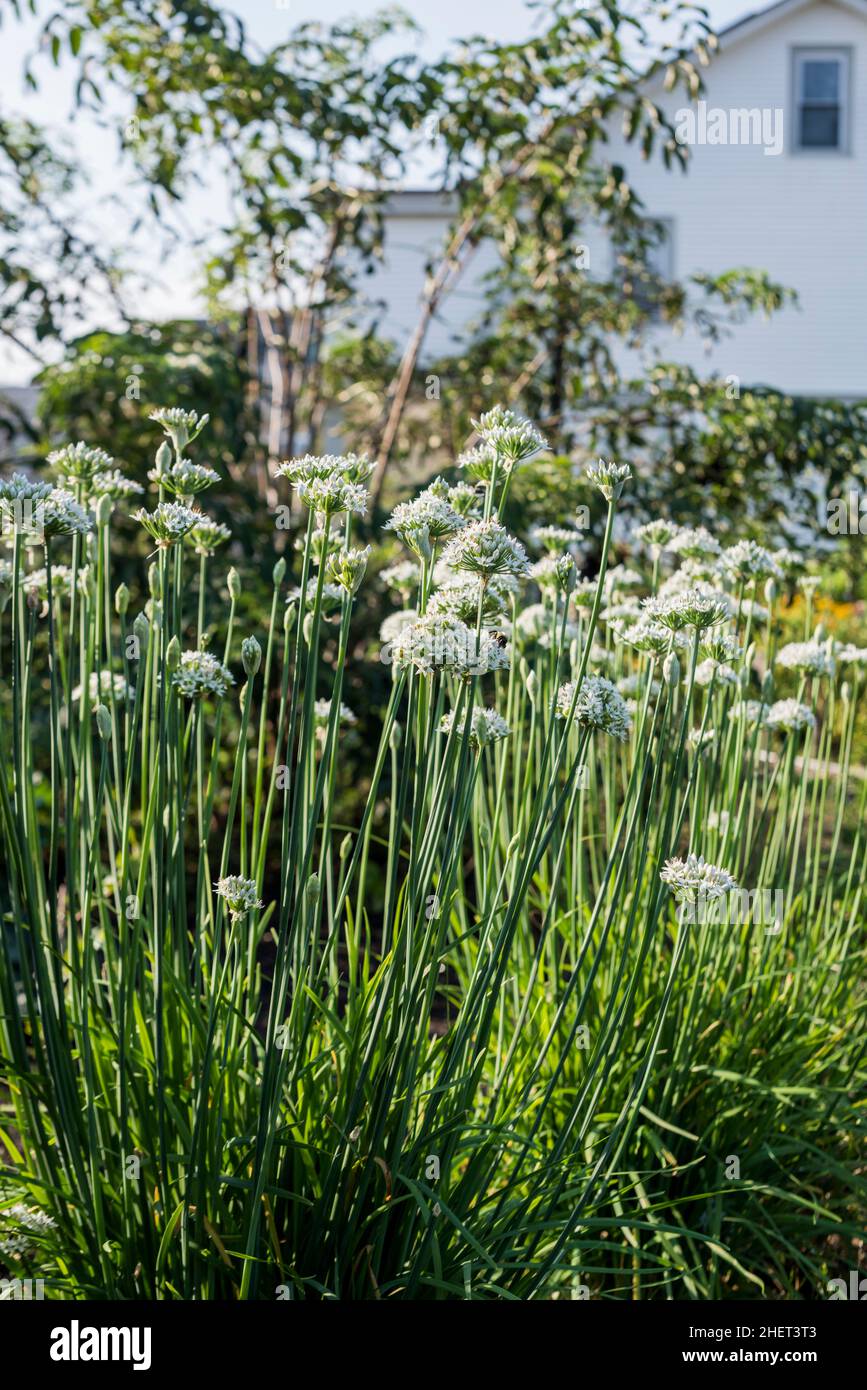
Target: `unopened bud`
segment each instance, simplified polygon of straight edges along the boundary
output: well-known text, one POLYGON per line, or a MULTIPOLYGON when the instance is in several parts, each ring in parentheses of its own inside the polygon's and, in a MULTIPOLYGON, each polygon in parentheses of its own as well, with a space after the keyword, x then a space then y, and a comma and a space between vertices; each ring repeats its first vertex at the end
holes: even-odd
POLYGON ((150 624, 145 613, 140 612, 133 621, 133 633, 137 639, 142 652, 146 651, 149 639, 150 629, 150 624))
POLYGON ((272 571, 272 578, 275 587, 280 587, 285 576, 287 566, 285 558, 281 557, 275 564, 272 571))
POLYGON ((771 576, 765 583, 764 590, 765 599, 769 605, 773 603, 777 596, 778 588, 776 580, 771 576))
POLYGON ((227 585, 229 594, 232 599, 236 600, 240 597, 241 591, 241 583, 240 578, 236 569, 233 566, 229 571, 227 577, 227 585))
POLYGON ((395 722, 392 727, 389 741, 391 750, 395 752, 400 748, 402 740, 402 729, 400 724, 395 722))
POLYGON ((98 500, 95 509, 95 515, 98 525, 103 526, 107 524, 110 520, 113 508, 113 500, 109 495, 103 494, 98 500))
POLYGON ((308 900, 315 901, 319 898, 320 892, 320 880, 318 874, 312 873, 308 879, 305 890, 308 900))
POLYGON ((116 590, 114 600, 116 613, 120 616, 125 615, 128 610, 130 599, 130 592, 128 587, 125 583, 121 583, 116 590))
POLYGON ((673 687, 677 685, 680 679, 680 663, 676 653, 670 652, 664 659, 662 668, 663 678, 665 682, 669 687, 673 687))
POLYGON ((148 567, 148 578, 149 590, 152 596, 156 599, 162 599, 162 591, 159 567, 155 562, 148 567))
POLYGON ((242 662, 247 677, 253 677, 257 672, 261 664, 262 654, 262 649, 256 638, 251 636, 243 640, 241 648, 242 662))
POLYGON ((99 703, 94 710, 94 715, 99 735, 103 742, 107 742, 111 739, 112 731, 111 715, 105 705, 99 703))
POLYGON ((155 458, 155 469, 158 474, 164 474, 170 469, 172 461, 172 454, 168 442, 164 440, 157 450, 155 458))
POLYGON ((167 670, 171 673, 175 671, 179 668, 181 661, 181 646, 176 634, 169 641, 166 651, 166 664, 167 670))
POLYGON ((352 850, 352 836, 348 831, 340 843, 339 852, 339 857, 341 861, 345 861, 349 856, 352 850))

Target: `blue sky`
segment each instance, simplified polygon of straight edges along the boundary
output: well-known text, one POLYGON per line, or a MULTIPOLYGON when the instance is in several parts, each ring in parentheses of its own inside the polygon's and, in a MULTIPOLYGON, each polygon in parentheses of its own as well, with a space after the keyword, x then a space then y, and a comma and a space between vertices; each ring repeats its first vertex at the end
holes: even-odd
MULTIPOLYGON (((86 172, 86 190, 78 211, 83 223, 95 238, 112 239, 117 222, 111 203, 126 177, 118 170, 117 135, 88 116, 71 119, 74 66, 67 60, 57 73, 44 58, 34 66, 40 85, 35 93, 23 84, 23 63, 33 52, 39 25, 34 21, 17 24, 6 13, 0 32, 0 105, 5 113, 25 114, 49 129, 86 172)), ((483 33, 514 41, 533 32, 535 11, 522 0, 404 0, 402 5, 423 29, 423 35, 411 45, 433 58, 452 40, 483 33)), ((192 253, 181 251, 167 259, 153 257, 152 243, 143 237, 123 248, 129 264, 145 273, 145 284, 134 307, 144 317, 180 316, 202 312, 196 284, 196 263, 192 253)), ((350 15, 369 16, 384 7, 380 0, 244 0, 235 0, 229 5, 244 21, 252 38, 266 47, 283 40, 297 23, 313 20, 327 23, 350 15)), ((220 222, 224 204, 221 185, 207 180, 180 212, 180 223, 196 228, 220 222)), ((0 384, 22 383, 29 380, 34 366, 25 355, 0 343, 0 384)), ((708 9, 717 29, 763 5, 736 0, 713 0, 708 9)), ((58 0, 38 0, 42 17, 58 7, 58 0)), ((109 310, 103 319, 97 305, 94 322, 112 326, 109 310)), ((408 44, 405 35, 399 42, 402 49, 408 44)))

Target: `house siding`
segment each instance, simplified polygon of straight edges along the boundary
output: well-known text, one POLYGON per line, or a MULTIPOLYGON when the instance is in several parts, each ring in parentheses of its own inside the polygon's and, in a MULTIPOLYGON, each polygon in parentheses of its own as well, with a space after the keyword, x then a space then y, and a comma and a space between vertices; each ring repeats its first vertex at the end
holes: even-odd
MULTIPOLYGON (((638 150, 613 131, 606 157, 624 165, 650 216, 672 220, 674 276, 682 280, 699 271, 714 273, 745 266, 766 270, 773 280, 796 291, 799 303, 767 319, 756 314, 709 350, 694 331, 679 336, 661 326, 650 331, 645 348, 660 358, 687 363, 703 374, 734 375, 744 386, 764 384, 797 394, 863 397, 867 389, 867 19, 830 0, 798 10, 767 14, 763 23, 735 28, 706 69, 704 98, 709 108, 781 108, 784 113, 784 149, 775 157, 752 145, 694 145, 687 172, 667 170, 657 154, 645 163, 638 150), (793 51, 813 47, 845 48, 851 53, 847 153, 794 151, 793 51)), ((423 290, 425 261, 445 240, 449 218, 440 198, 428 194, 427 215, 397 215, 388 217, 384 264, 367 286, 367 293, 388 305, 379 320, 384 331, 402 345, 415 322, 423 290)), ((478 314, 482 300, 482 275, 495 264, 493 249, 483 246, 443 303, 424 349, 427 358, 453 348, 478 314)), ((590 232, 590 268, 608 273, 611 249, 590 232)), ((687 104, 682 96, 649 91, 670 116, 687 104)), ((619 364, 626 373, 640 373, 641 354, 622 351, 619 364)))

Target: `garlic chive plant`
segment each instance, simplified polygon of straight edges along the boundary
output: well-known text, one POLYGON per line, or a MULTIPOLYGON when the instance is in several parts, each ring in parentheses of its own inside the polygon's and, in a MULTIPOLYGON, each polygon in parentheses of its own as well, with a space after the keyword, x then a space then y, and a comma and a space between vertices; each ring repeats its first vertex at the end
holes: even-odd
POLYGON ((580 484, 605 517, 598 557, 568 518, 551 517, 528 535, 534 561, 506 524, 514 477, 547 445, 531 423, 498 406, 475 422, 477 442, 446 477, 396 507, 372 549, 366 516, 372 463, 361 455, 303 457, 277 469, 300 525, 285 554, 274 557, 272 596, 253 632, 238 621, 242 577, 227 566, 225 607, 214 608, 207 576, 232 534, 206 512, 219 473, 200 458, 207 418, 173 407, 151 414, 164 435, 137 518, 148 540, 139 599, 112 578, 114 525, 141 490, 103 451, 74 443, 51 454, 52 483, 14 476, 0 484, 5 550, 0 558, 0 1041, 0 1273, 43 1278, 47 1297, 130 1299, 517 1299, 819 1297, 836 1248, 857 1238, 867 1179, 856 1161, 865 1054, 853 1021, 863 1009, 866 782, 857 765, 867 650, 812 628, 817 583, 798 555, 654 518, 614 550, 629 465, 599 459, 580 484), (362 594, 379 604, 378 702, 347 704, 347 673, 364 674, 355 610, 362 594), (801 640, 778 644, 783 598, 801 589, 801 640), (698 897, 715 903, 713 914, 688 911, 698 897))

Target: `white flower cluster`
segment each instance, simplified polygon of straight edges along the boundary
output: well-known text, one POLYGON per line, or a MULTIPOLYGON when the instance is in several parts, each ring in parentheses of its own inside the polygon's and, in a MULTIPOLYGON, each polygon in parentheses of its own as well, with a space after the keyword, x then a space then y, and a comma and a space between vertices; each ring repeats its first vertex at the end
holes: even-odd
POLYGON ((783 576, 782 569, 769 551, 751 540, 742 540, 729 547, 722 553, 721 562, 724 569, 736 580, 743 583, 772 578, 781 580, 783 576))
POLYGON ((814 641, 788 643, 777 653, 776 664, 781 667, 816 676, 833 675, 835 670, 835 659, 827 645, 814 641))
POLYGON ((400 669, 412 666, 425 675, 447 671, 465 680, 507 668, 509 664, 509 652, 504 640, 483 631, 481 636, 460 621, 435 615, 425 616, 406 626, 383 649, 381 659, 400 669))
POLYGON ((450 540, 443 554, 443 561, 454 570, 473 573, 486 582, 496 576, 506 575, 523 576, 528 574, 530 567, 525 548, 495 519, 471 521, 450 540))
POLYGON ((456 619, 474 627, 477 623, 480 601, 482 622, 487 625, 503 622, 505 613, 504 595, 497 587, 483 586, 477 579, 463 582, 450 582, 436 589, 431 596, 427 610, 428 614, 456 619))
POLYGON ((181 696, 191 699, 197 699, 209 696, 219 699, 223 698, 234 681, 231 672, 210 653, 203 651, 190 651, 182 653, 179 667, 172 673, 171 683, 181 696))
POLYGON ((621 741, 625 741, 631 730, 631 717, 625 701, 615 685, 605 677, 594 675, 585 675, 576 698, 576 688, 573 682, 564 683, 559 689, 556 704, 557 715, 562 718, 570 718, 581 726, 608 734, 621 741))
POLYGON ((91 489, 94 495, 101 496, 107 496, 115 500, 122 500, 144 493, 144 487, 136 481, 127 477, 118 469, 111 469, 95 473, 92 480, 91 489))
POLYGON ((93 516, 80 505, 72 492, 62 488, 54 488, 44 500, 38 503, 37 514, 38 522, 46 538, 63 535, 87 535, 93 528, 93 516))
MULTIPOLYGON (((314 704, 314 724, 317 738, 324 743, 327 735, 327 729, 331 718, 332 700, 328 699, 317 699, 314 704)), ((351 726, 357 724, 357 717, 349 706, 341 702, 339 707, 338 720, 338 725, 351 726)))
POLYGON ((384 529, 393 531, 418 557, 426 561, 431 559, 433 545, 461 530, 466 524, 465 518, 453 508, 446 498, 431 492, 429 488, 412 501, 401 503, 394 509, 384 529))
POLYGON ((204 519, 201 511, 176 501, 159 503, 152 513, 141 507, 133 516, 140 522, 162 549, 178 543, 204 519))
POLYGON ((765 726, 775 732, 788 733, 795 733, 814 728, 816 723, 815 715, 810 708, 794 699, 784 699, 774 703, 767 709, 764 719, 765 726))
POLYGON ((114 460, 109 454, 100 448, 88 446, 83 441, 65 446, 48 454, 47 461, 62 477, 79 482, 89 482, 98 473, 111 470, 114 460))
POLYGON ((341 513, 365 513, 368 501, 366 484, 374 467, 365 455, 346 454, 341 456, 329 455, 316 456, 310 455, 283 463, 277 470, 278 476, 285 476, 295 489, 303 503, 312 511, 326 519, 341 513))
POLYGON ((646 599, 643 604, 644 611, 650 619, 673 631, 679 631, 687 627, 700 631, 724 621, 729 617, 729 607, 726 596, 705 587, 696 587, 668 596, 657 596, 646 599))
MULTIPOLYGON (((477 751, 482 747, 510 736, 510 729, 504 718, 494 709, 483 707, 475 707, 472 712, 468 737, 469 746, 477 751)), ((453 710, 441 718, 440 731, 449 734, 454 728, 459 735, 466 733, 467 719, 465 714, 457 718, 453 710)))
POLYGON ((548 447, 547 442, 534 425, 502 406, 496 406, 472 422, 484 449, 495 456, 507 472, 519 463, 526 461, 548 447))
POLYGON ((586 476, 588 481, 597 487, 602 494, 609 502, 619 498, 626 483, 632 479, 632 469, 626 464, 619 464, 613 461, 607 461, 600 458, 595 465, 588 465, 586 469, 586 476))
POLYGON ((188 410, 178 407, 159 407, 150 414, 149 418, 162 426, 165 432, 172 440, 176 452, 179 456, 187 444, 197 437, 209 420, 208 414, 200 416, 193 410, 188 410))
POLYGON ((190 498, 206 489, 219 480, 219 474, 209 466, 195 463, 185 459, 179 459, 166 471, 151 470, 148 475, 150 479, 181 499, 190 498))
POLYGON ((420 567, 414 560, 404 560, 382 569, 379 576, 385 586, 404 596, 408 595, 419 583, 421 574, 420 567))
POLYGON ((673 552, 694 560, 704 561, 718 557, 721 551, 720 542, 703 526, 678 528, 667 547, 673 552))
POLYGON ((233 922, 241 920, 250 912, 263 906, 262 902, 258 897, 256 881, 239 876, 227 876, 219 879, 215 885, 216 892, 226 903, 233 922))
POLYGON ((404 628, 418 621, 419 615, 416 609, 406 609, 388 615, 383 621, 380 627, 380 639, 386 645, 391 644, 404 628))
MULTIPOLYGON (((113 698, 115 702, 120 703, 133 696, 134 692, 127 682, 123 674, 104 669, 98 672, 91 672, 88 681, 88 695, 91 702, 110 703, 113 698)), ((73 700, 80 700, 82 695, 82 686, 73 688, 72 695, 73 700)))
POLYGON ((184 538, 193 548, 196 554, 207 556, 212 555, 217 548, 231 539, 232 534, 229 528, 223 524, 203 517, 186 534, 184 538))
POLYGON ((660 877, 672 890, 678 901, 694 901, 698 898, 711 899, 721 898, 738 887, 736 880, 727 870, 706 861, 704 857, 689 853, 686 859, 676 857, 668 859, 660 873, 660 877))
POLYGON ((54 1219, 40 1210, 28 1207, 22 1203, 16 1203, 0 1212, 0 1220, 6 1229, 0 1235, 0 1257, 20 1260, 33 1246, 33 1236, 41 1237, 56 1229, 56 1223, 54 1219), (19 1229, 13 1230, 13 1226, 19 1229))

